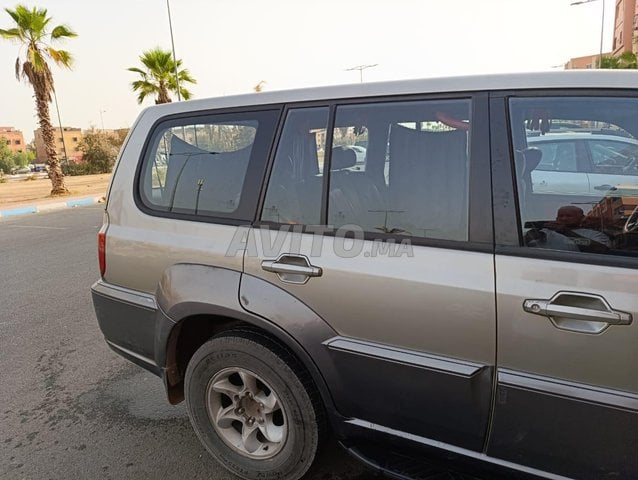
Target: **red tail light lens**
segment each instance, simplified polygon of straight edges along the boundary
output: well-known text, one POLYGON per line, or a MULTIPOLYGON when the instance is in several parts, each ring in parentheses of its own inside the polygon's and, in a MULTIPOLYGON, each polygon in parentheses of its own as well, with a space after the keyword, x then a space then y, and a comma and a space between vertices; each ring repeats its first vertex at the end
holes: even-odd
POLYGON ((99 263, 100 273, 102 277, 104 276, 106 267, 106 261, 105 257, 106 247, 106 233, 101 231, 98 235, 98 249, 99 263))

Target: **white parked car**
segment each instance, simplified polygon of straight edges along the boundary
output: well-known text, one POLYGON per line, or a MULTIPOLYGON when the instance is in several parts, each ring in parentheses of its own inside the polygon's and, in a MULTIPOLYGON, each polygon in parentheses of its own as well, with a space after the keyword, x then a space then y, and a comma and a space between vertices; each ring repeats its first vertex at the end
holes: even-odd
POLYGON ((552 133, 527 138, 528 146, 540 149, 542 153, 540 163, 532 172, 533 192, 538 193, 545 193, 585 195, 600 197, 620 184, 638 184, 638 140, 621 136, 592 133, 570 132, 566 133, 552 133))

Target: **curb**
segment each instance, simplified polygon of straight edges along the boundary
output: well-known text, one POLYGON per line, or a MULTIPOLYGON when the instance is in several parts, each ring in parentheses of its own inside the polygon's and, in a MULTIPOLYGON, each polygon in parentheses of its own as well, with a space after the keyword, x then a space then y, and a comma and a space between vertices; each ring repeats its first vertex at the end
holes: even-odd
POLYGON ((65 202, 59 202, 36 205, 23 206, 6 210, 0 210, 0 218, 10 217, 27 214, 46 212, 67 208, 72 208, 80 206, 93 205, 93 204, 104 203, 105 199, 104 196, 97 196, 93 197, 74 198, 65 202))

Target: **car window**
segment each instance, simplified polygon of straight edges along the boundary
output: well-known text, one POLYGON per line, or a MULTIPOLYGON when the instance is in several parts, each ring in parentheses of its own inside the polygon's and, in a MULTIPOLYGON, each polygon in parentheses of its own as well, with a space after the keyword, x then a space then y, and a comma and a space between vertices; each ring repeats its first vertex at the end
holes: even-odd
POLYGON ((328 217, 329 224, 339 227, 345 225, 356 225, 368 232, 464 241, 468 237, 469 125, 471 104, 469 100, 397 102, 337 106, 331 153, 328 217), (366 144, 365 157, 358 156, 354 145, 366 144))
MULTIPOLYGON (((197 120, 182 119, 167 122, 156 129, 149 152, 145 159, 140 180, 140 196, 147 207, 158 212, 204 216, 229 215, 237 213, 241 217, 249 217, 248 213, 239 211, 251 161, 265 167, 277 113, 273 112, 255 112, 227 115, 211 116, 197 120)), ((257 194, 249 190, 248 197, 256 202, 257 194)), ((252 169, 254 175, 260 169, 252 169)))
POLYGON ((525 247, 602 254, 638 256, 638 231, 635 220, 638 216, 638 180, 635 163, 638 128, 638 100, 613 97, 510 98, 511 128, 519 204, 521 234, 525 247), (566 182, 559 172, 573 172, 566 182), (596 174, 596 182, 590 183, 591 174, 596 174), (556 183, 553 188, 547 188, 547 183, 556 183), (544 183, 544 189, 540 188, 539 181, 544 183))
POLYGON ((589 148, 591 152, 594 173, 620 175, 638 175, 638 167, 637 163, 638 157, 638 143, 633 143, 629 139, 616 141, 606 140, 592 140, 588 141, 589 148))
POLYGON ((575 141, 545 141, 544 137, 535 137, 533 142, 529 141, 529 145, 533 146, 539 149, 542 154, 540 164, 533 170, 548 171, 573 172, 578 172, 576 152, 576 145, 575 141))
POLYGON ((277 150, 261 214, 261 221, 291 224, 317 225, 321 223, 320 217, 322 199, 326 133, 329 109, 325 107, 292 109, 288 112, 277 150))

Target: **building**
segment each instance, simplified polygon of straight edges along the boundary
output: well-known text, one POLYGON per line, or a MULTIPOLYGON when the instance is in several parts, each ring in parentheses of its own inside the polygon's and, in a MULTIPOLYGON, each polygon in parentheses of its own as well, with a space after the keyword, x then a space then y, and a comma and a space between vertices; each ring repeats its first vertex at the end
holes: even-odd
MULTIPOLYGON (((82 160, 82 154, 79 150, 79 144, 83 138, 83 134, 80 128, 70 127, 63 127, 61 128, 54 128, 54 133, 55 147, 57 154, 59 160, 64 161, 65 158, 76 163, 82 160)), ((46 151, 41 128, 34 131, 37 162, 43 163, 47 161, 46 151)))
POLYGON ((631 52, 636 53, 638 50, 635 40, 638 32, 638 0, 616 0, 613 43, 612 52, 613 55, 619 55, 626 52, 631 52))
POLYGON ((0 139, 4 140, 9 148, 13 153, 17 153, 26 152, 26 146, 22 132, 12 127, 0 127, 0 139))
MULTIPOLYGON (((565 65, 565 69, 592 69, 597 67, 599 60, 599 54, 591 55, 580 57, 573 58, 568 61, 565 65)), ((605 53, 602 55, 609 55, 609 53, 605 53)))
MULTIPOLYGON (((615 56, 627 52, 638 53, 638 44, 635 43, 638 36, 638 0, 616 0, 612 52, 603 53, 604 56, 615 56)), ((565 65, 565 69, 586 69, 597 68, 600 53, 592 55, 573 58, 568 61, 565 65)))

